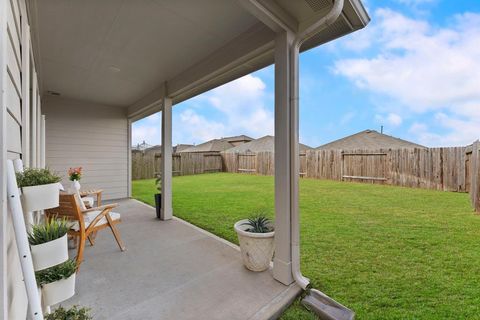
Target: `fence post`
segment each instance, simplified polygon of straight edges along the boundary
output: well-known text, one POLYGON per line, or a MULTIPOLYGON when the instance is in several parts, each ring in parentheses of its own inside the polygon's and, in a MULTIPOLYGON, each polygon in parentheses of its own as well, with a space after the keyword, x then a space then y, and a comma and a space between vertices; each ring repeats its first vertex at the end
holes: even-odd
POLYGON ((480 213, 480 162, 479 155, 480 141, 476 140, 472 145, 471 166, 471 178, 470 193, 472 205, 474 209, 477 213, 480 213))

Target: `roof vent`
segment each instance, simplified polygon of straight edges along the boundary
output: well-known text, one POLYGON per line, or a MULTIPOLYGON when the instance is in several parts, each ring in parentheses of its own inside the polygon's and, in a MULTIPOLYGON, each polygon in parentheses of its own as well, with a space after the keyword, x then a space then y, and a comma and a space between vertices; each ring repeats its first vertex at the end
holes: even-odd
POLYGON ((317 12, 329 7, 333 4, 332 3, 330 0, 305 0, 305 1, 310 7, 313 11, 317 12))
POLYGON ((59 96, 62 95, 58 92, 53 91, 49 90, 47 92, 48 95, 55 96, 59 96))

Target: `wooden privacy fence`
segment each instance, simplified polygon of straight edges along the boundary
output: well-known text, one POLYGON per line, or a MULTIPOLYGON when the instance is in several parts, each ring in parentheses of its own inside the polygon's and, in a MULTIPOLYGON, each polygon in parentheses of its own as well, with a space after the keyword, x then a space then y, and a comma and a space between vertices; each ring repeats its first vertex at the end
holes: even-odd
MULTIPOLYGON (((222 153, 223 167, 225 172, 232 172, 267 175, 274 175, 274 153, 270 152, 259 152, 257 153, 222 153)), ((306 176, 306 170, 307 160, 306 153, 300 153, 300 176, 306 176)))
POLYGON ((480 141, 476 140, 471 146, 466 148, 466 163, 465 167, 466 171, 466 184, 469 191, 472 205, 473 208, 475 208, 476 212, 480 213, 480 141))
MULTIPOLYGON (((300 156, 300 173, 303 177, 344 181, 354 181, 441 190, 461 192, 468 192, 472 179, 466 147, 453 147, 451 148, 408 149, 368 150, 309 150, 300 156)), ((261 152, 256 154, 238 154, 228 153, 222 154, 224 165, 224 171, 229 172, 254 173, 264 175, 274 175, 274 154, 270 152, 261 152)), ((480 162, 476 161, 479 165, 474 169, 478 174, 480 162)))
MULTIPOLYGON (((480 142, 476 141, 471 147, 460 147, 420 149, 357 150, 310 150, 300 154, 300 177, 345 181, 354 181, 410 187, 460 192, 470 192, 472 205, 480 213, 480 142)), ((230 172, 250 174, 274 175, 274 153, 270 152, 253 153, 183 153, 173 154, 172 163, 173 175, 189 175, 212 172, 230 172)), ((160 171, 161 161, 161 155, 157 153, 133 152, 132 157, 132 179, 152 178, 160 171)))
MULTIPOLYGON (((221 154, 217 153, 176 153, 172 155, 172 171, 173 175, 190 175, 211 172, 218 172, 223 171, 221 154)), ((148 152, 132 152, 132 180, 154 178, 160 171, 162 158, 160 153, 148 152)))

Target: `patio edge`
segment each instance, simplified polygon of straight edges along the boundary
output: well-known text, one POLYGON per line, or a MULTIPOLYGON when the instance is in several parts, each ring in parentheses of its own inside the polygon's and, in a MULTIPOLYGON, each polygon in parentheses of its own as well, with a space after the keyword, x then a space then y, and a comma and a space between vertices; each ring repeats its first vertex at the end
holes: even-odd
MULTIPOLYGON (((192 228, 202 233, 203 234, 223 243, 224 244, 238 251, 240 251, 240 250, 239 246, 235 244, 230 242, 227 240, 216 235, 197 226, 191 223, 176 216, 173 216, 173 220, 175 220, 192 228)), ((155 210, 156 209, 152 206, 148 204, 134 198, 130 198, 130 200, 133 200, 140 204, 141 204, 153 210, 155 210)), ((233 224, 232 227, 233 229, 233 224)))
MULTIPOLYGON (((302 290, 295 282, 290 285, 285 287, 285 289, 267 304, 260 309, 248 319, 251 320, 274 320, 279 318, 283 313, 294 301, 297 297, 301 294, 302 290)), ((233 243, 199 227, 174 215, 172 219, 190 227, 202 233, 203 234, 216 240, 240 252, 240 247, 233 243)), ((134 198, 129 198, 132 200, 153 210, 154 212, 154 207, 148 204, 134 198)), ((272 269, 273 263, 271 263, 270 269, 272 269)))
POLYGON ((283 292, 278 295, 272 300, 253 315, 249 320, 274 320, 279 318, 284 312, 294 301, 297 297, 301 294, 302 290, 295 282, 286 288, 283 292))

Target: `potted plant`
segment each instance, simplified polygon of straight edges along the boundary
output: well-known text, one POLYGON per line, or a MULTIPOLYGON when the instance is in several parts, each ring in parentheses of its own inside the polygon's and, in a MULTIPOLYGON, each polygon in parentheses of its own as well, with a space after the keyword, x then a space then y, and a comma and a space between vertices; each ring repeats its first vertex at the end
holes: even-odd
POLYGON ((50 219, 41 224, 33 225, 31 231, 28 236, 28 238, 30 245, 33 262, 35 270, 42 270, 61 263, 68 259, 68 248, 67 233, 70 227, 69 222, 65 219, 60 220, 54 219, 50 219))
POLYGON ((91 309, 83 307, 81 308, 75 305, 70 308, 66 309, 60 306, 51 313, 45 316, 45 320, 93 320, 93 317, 89 314, 91 309))
POLYGON ((234 228, 238 236, 241 252, 243 262, 247 269, 258 272, 267 270, 273 257, 274 249, 274 227, 271 221, 263 215, 259 215, 248 219, 241 220, 234 224, 234 228))
POLYGON ((58 182, 62 179, 57 175, 48 169, 27 168, 22 172, 18 172, 16 175, 18 185, 22 192, 22 206, 24 211, 29 212, 46 209, 57 207, 59 203, 59 186, 58 182))
POLYGON ((161 197, 162 185, 162 181, 160 176, 157 176, 156 180, 155 181, 156 188, 158 192, 153 196, 155 197, 156 213, 157 218, 160 219, 161 217, 161 197))
POLYGON ((80 186, 81 188, 79 181, 81 179, 82 173, 82 167, 77 167, 73 168, 69 168, 68 173, 69 179, 72 183, 71 184, 71 192, 75 192, 78 190, 80 190, 80 186))
POLYGON ((37 284, 42 288, 42 298, 45 305, 50 306, 63 301, 71 297, 75 294, 75 274, 78 266, 74 260, 67 260, 65 262, 47 269, 36 272, 36 276, 37 284))

